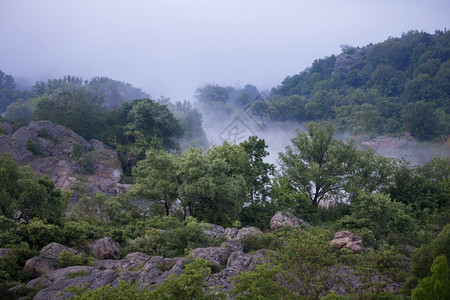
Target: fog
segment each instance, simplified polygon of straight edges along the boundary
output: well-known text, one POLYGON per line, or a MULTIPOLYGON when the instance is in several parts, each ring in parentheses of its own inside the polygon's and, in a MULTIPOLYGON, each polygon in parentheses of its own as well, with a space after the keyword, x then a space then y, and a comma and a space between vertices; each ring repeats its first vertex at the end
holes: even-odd
POLYGON ((248 83, 254 84, 261 90, 270 89, 279 84, 285 77, 299 72, 309 66, 314 59, 340 53, 340 45, 362 46, 383 41, 390 36, 397 36, 412 29, 431 33, 449 26, 450 4, 447 0, 411 1, 296 1, 292 0, 276 1, 255 0, 145 1, 136 0, 126 1, 97 0, 93 1, 57 0, 1 0, 0 5, 0 70, 15 77, 20 85, 32 85, 34 81, 73 75, 89 79, 95 76, 106 76, 116 80, 128 82, 144 90, 154 97, 165 96, 175 100, 192 100, 196 88, 206 83, 214 83, 222 85, 242 86, 248 83))

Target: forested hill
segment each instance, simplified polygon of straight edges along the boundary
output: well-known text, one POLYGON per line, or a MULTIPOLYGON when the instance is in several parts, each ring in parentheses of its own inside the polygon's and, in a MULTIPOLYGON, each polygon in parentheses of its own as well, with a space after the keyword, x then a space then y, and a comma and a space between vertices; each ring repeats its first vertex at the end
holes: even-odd
POLYGON ((286 77, 278 87, 272 89, 267 109, 272 118, 281 121, 297 121, 326 120, 334 122, 338 127, 356 135, 364 133, 378 134, 398 134, 407 131, 420 140, 435 140, 450 134, 450 31, 437 31, 433 34, 415 31, 411 31, 398 38, 389 38, 383 42, 362 47, 342 46, 342 53, 315 60, 310 67, 296 75, 286 77))

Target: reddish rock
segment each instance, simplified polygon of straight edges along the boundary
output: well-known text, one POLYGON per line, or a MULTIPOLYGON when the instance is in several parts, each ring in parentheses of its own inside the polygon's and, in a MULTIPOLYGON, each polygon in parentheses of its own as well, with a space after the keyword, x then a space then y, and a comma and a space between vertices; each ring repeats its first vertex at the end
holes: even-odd
POLYGON ((352 232, 348 231, 343 231, 339 232, 335 232, 334 239, 330 242, 338 248, 345 248, 351 251, 355 254, 363 252, 365 249, 362 243, 362 241, 361 237, 357 236, 352 232))
POLYGON ((24 271, 30 276, 34 278, 37 277, 42 276, 52 271, 59 269, 60 265, 56 261, 42 257, 43 256, 36 256, 26 261, 24 268, 24 271))

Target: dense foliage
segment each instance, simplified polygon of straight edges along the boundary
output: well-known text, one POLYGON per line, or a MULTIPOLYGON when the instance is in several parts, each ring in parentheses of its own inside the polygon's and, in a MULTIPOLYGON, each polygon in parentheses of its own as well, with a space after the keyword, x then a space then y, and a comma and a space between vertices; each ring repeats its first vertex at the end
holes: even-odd
MULTIPOLYGON (((433 35, 421 32, 409 32, 400 38, 391 38, 382 43, 359 48, 344 46, 340 55, 316 60, 310 68, 299 74, 285 79, 280 87, 274 88, 268 101, 262 101, 255 86, 247 85, 241 89, 208 85, 197 90, 197 97, 207 113, 242 109, 264 119, 288 121, 309 121, 279 156, 280 168, 266 162, 266 142, 254 136, 237 145, 225 142, 207 149, 188 147, 207 144, 199 111, 188 102, 171 104, 167 99, 152 100, 138 88, 106 78, 95 78, 87 82, 75 77, 38 82, 30 92, 18 91, 12 77, 0 71, 0 111, 17 127, 33 119, 47 119, 66 126, 87 138, 98 138, 117 150, 126 175, 132 176, 132 190, 114 197, 81 191, 76 205, 68 206, 69 193, 62 193, 48 177, 37 177, 28 166, 19 166, 7 155, 0 157, 0 248, 9 247, 10 251, 0 259, 0 295, 17 283, 25 283, 30 279, 23 269, 24 262, 53 241, 89 253, 88 244, 107 235, 121 246, 120 258, 138 250, 152 256, 176 257, 186 256, 195 248, 221 245, 225 238, 209 239, 202 234, 208 222, 228 227, 256 226, 266 232, 240 239, 246 253, 257 252, 265 257, 253 270, 239 273, 232 280, 233 286, 227 295, 209 288, 206 280, 222 267, 200 259, 186 263, 184 273, 148 290, 136 285, 122 282, 118 287, 107 286, 91 291, 85 286, 67 288, 79 299, 147 299, 221 299, 229 296, 243 299, 448 299, 450 244, 450 157, 435 157, 423 165, 414 166, 405 161, 385 158, 368 149, 359 149, 354 141, 338 140, 334 134, 340 128, 354 133, 397 134, 407 129, 419 140, 435 139, 449 134, 449 32, 437 32, 433 35), (366 250, 356 255, 345 249, 338 249, 330 243, 334 232, 348 229, 361 237, 366 250), (268 231, 269 221, 276 211, 290 212, 312 224, 307 228, 284 228, 268 231), (149 204, 144 208, 133 205, 136 199, 149 204), (398 284, 403 286, 398 294, 391 293, 398 284)), ((88 255, 80 257, 64 252, 57 262, 62 266, 88 264, 94 259, 88 255)), ((41 150, 30 140, 25 146, 36 155, 41 150)), ((24 288, 23 295, 31 296, 37 291, 24 288)))

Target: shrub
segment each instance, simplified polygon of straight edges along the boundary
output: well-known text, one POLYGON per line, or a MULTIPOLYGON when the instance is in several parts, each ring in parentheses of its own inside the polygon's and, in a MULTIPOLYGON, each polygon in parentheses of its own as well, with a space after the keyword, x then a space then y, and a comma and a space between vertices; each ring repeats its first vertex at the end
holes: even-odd
POLYGON ((24 272, 23 267, 26 261, 33 256, 37 255, 37 251, 30 249, 28 243, 22 243, 11 248, 11 250, 7 253, 5 257, 0 258, 0 281, 4 282, 13 281, 24 281, 28 279, 27 275, 24 272))
POLYGON ((256 251, 264 248, 266 249, 275 250, 281 248, 283 242, 276 235, 272 234, 253 234, 242 237, 240 241, 244 246, 244 252, 248 253, 256 251))
POLYGON ((76 271, 68 273, 67 277, 68 279, 72 279, 75 278, 89 275, 89 272, 86 270, 79 270, 81 271, 76 271))
POLYGON ((39 155, 44 156, 44 153, 34 141, 30 139, 29 138, 26 142, 26 146, 29 151, 36 155, 39 155))
POLYGON ((36 249, 40 249, 45 246, 52 242, 63 242, 63 233, 60 227, 52 224, 47 224, 45 221, 38 218, 33 218, 28 224, 24 224, 20 225, 19 230, 24 240, 28 242, 32 248, 36 249))
POLYGON ((89 265, 93 260, 93 258, 88 257, 85 255, 77 255, 72 252, 65 250, 61 252, 59 256, 59 260, 58 260, 62 268, 63 267, 74 266, 78 266, 89 265))

